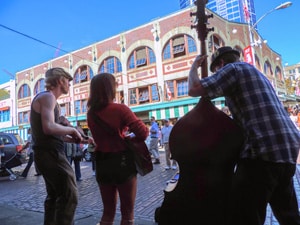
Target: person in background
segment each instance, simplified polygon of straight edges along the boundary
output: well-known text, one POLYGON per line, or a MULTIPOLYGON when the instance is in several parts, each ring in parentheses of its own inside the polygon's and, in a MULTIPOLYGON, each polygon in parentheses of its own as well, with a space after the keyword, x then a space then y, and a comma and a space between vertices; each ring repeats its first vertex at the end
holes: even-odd
POLYGON ((171 153, 169 147, 169 138, 171 131, 173 127, 172 123, 171 125, 169 119, 164 119, 164 125, 161 130, 162 138, 162 142, 164 146, 165 152, 166 164, 165 169, 168 170, 171 168, 174 170, 178 169, 177 168, 177 163, 174 159, 172 160, 171 159, 171 153), (171 160, 172 162, 172 164, 171 165, 171 160))
MULTIPOLYGON (((91 155, 92 170, 92 172, 93 170, 92 175, 95 176, 95 167, 96 169, 95 164, 95 147, 94 143, 92 143, 88 145, 88 149, 87 150, 91 155)), ((91 131, 90 133, 90 129, 88 132, 88 136, 92 136, 91 131)))
POLYGON ((155 117, 153 116, 151 117, 150 134, 150 139, 149 150, 154 158, 155 162, 154 160, 153 164, 160 164, 160 157, 158 147, 159 132, 159 128, 158 124, 155 120, 155 117))
POLYGON ((198 74, 198 69, 206 58, 206 55, 197 56, 190 70, 188 79, 189 95, 194 97, 199 96, 203 96, 211 99, 224 96, 233 118, 243 129, 245 138, 245 142, 240 154, 240 158, 237 163, 234 174, 228 213, 228 225, 263 225, 266 217, 266 208, 269 203, 276 218, 280 224, 300 224, 299 209, 293 182, 293 178, 296 168, 296 162, 300 146, 300 134, 279 99, 269 79, 253 66, 245 62, 239 62, 240 53, 228 46, 220 48, 212 55, 210 69, 214 74, 205 78, 199 79, 198 74))
MULTIPOLYGON (((28 135, 27 142, 23 148, 23 149, 27 149, 27 153, 29 156, 29 158, 27 164, 25 168, 20 176, 26 178, 30 169, 32 164, 33 164, 34 160, 34 153, 32 149, 32 141, 31 132, 31 128, 29 128, 28 131, 28 135)), ((41 175, 36 166, 35 164, 35 168, 36 172, 35 176, 39 176, 41 175)))
POLYGON ((0 169, 2 166, 2 157, 4 157, 4 144, 1 138, 0 140, 0 169))
POLYGON ((121 220, 120 225, 134 225, 134 209, 137 187, 137 174, 133 154, 127 147, 123 139, 135 136, 134 138, 143 141, 146 139, 149 131, 144 123, 124 104, 119 104, 114 102, 116 94, 117 84, 116 79, 112 74, 106 73, 100 73, 92 78, 90 85, 90 94, 87 105, 88 106, 87 119, 88 125, 96 144, 95 150, 96 160, 96 178, 100 191, 104 208, 102 217, 98 225, 113 225, 119 195, 120 200, 121 220), (124 137, 124 133, 128 130, 134 134, 124 137))
POLYGON ((60 112, 57 100, 61 95, 68 94, 70 85, 69 82, 73 79, 70 74, 61 68, 55 67, 46 71, 45 78, 45 86, 46 90, 39 93, 34 97, 31 103, 30 116, 30 122, 32 137, 32 148, 34 152, 34 160, 38 168, 44 179, 46 187, 47 195, 44 204, 44 225, 56 224, 63 225, 73 225, 75 212, 78 201, 78 195, 74 172, 65 156, 64 147, 64 142, 89 143, 93 141, 91 138, 84 140, 76 128, 59 124, 59 118, 60 112))
POLYGON ((66 142, 64 143, 65 153, 70 164, 72 166, 73 161, 74 163, 74 167, 76 179, 78 181, 82 181, 81 172, 80 163, 82 159, 81 157, 77 157, 76 154, 77 151, 82 151, 80 145, 75 143, 70 143, 66 142))

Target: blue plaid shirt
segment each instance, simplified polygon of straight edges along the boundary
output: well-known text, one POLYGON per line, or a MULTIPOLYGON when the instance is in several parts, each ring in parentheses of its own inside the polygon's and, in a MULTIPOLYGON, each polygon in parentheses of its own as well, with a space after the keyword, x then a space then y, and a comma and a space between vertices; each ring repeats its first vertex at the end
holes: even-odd
POLYGON ((240 124, 244 131, 246 138, 244 148, 241 153, 241 158, 261 159, 266 161, 279 162, 296 163, 297 158, 300 145, 300 137, 299 132, 291 120, 283 105, 278 98, 275 91, 267 78, 250 64, 242 62, 228 64, 219 70, 213 75, 200 80, 201 83, 207 92, 209 98, 213 99, 217 97, 224 96, 234 119, 240 124))

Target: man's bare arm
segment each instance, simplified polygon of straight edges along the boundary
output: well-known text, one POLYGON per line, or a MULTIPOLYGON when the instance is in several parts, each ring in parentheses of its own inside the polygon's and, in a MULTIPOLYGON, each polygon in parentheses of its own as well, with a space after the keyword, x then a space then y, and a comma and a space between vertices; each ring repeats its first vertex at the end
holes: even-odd
POLYGON ((206 94, 206 92, 202 85, 201 84, 198 74, 198 68, 200 67, 204 60, 208 56, 199 56, 201 55, 197 56, 190 70, 188 80, 188 94, 193 97, 202 96, 206 94))

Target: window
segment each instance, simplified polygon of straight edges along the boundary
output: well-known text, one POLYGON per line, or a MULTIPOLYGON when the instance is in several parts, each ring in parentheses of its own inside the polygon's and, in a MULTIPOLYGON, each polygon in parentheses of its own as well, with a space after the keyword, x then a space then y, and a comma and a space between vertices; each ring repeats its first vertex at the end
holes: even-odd
POLYGON ((187 96, 188 94, 188 84, 187 80, 179 80, 181 81, 177 81, 177 95, 178 97, 187 96))
POLYGON ((169 101, 174 98, 175 99, 182 97, 187 97, 188 95, 188 86, 187 77, 186 79, 174 80, 166 81, 165 84, 165 100, 169 100, 169 101))
POLYGON ((122 72, 122 67, 121 63, 119 59, 115 57, 109 57, 105 59, 100 66, 99 71, 100 72, 102 73, 107 72, 112 74, 120 72, 122 72))
POLYGON ((84 65, 80 67, 76 70, 74 77, 74 84, 83 83, 88 81, 92 79, 93 75, 94 75, 92 70, 89 66, 85 65, 84 65))
POLYGON ((42 79, 38 80, 38 81, 35 86, 34 89, 34 95, 35 95, 40 92, 45 90, 45 81, 43 77, 42 79))
POLYGON ((160 100, 158 88, 158 86, 157 84, 153 84, 151 85, 137 88, 129 89, 129 105, 144 104, 149 103, 156 102, 160 100))
POLYGON ((219 48, 224 46, 225 44, 223 40, 219 37, 216 35, 211 35, 209 39, 209 41, 208 45, 209 51, 213 53, 214 52, 219 48))
POLYGON ((133 53, 129 56, 128 65, 128 69, 132 69, 145 66, 152 64, 156 62, 156 58, 154 53, 152 49, 148 47, 143 47, 133 51, 133 53))
POLYGON ((129 103, 130 105, 134 105, 137 104, 137 94, 135 89, 129 89, 129 103))
POLYGON ((30 97, 30 89, 28 85, 26 84, 25 84, 21 86, 19 90, 18 97, 20 99, 28 97, 30 97))
POLYGON ((79 100, 75 101, 75 116, 77 116, 79 114, 86 113, 87 111, 87 100, 85 99, 81 100, 79 100))
POLYGON ((10 120, 10 109, 5 110, 1 111, 0 112, 0 122, 5 122, 10 120))
POLYGON ((60 115, 65 116, 70 116, 70 103, 64 103, 66 104, 61 104, 60 107, 60 115))
POLYGON ((25 112, 19 112, 18 115, 18 123, 20 124, 25 123, 29 123, 29 112, 27 111, 25 112))
POLYGON ((270 64, 267 60, 264 65, 264 74, 268 76, 272 76, 273 74, 273 72, 270 64))
POLYGON ((280 80, 282 80, 282 76, 281 69, 277 66, 275 69, 275 77, 280 80))
POLYGON ((165 46, 163 50, 163 60, 179 57, 185 55, 196 52, 197 51, 196 44, 195 40, 191 37, 187 35, 181 35, 174 38, 169 40, 169 41, 165 46))

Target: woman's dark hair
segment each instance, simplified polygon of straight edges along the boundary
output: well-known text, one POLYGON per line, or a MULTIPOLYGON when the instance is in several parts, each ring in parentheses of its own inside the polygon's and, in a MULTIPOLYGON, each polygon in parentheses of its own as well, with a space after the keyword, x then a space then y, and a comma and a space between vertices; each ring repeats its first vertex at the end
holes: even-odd
POLYGON ((88 110, 99 110, 105 107, 111 102, 114 100, 116 93, 116 80, 114 76, 112 74, 108 73, 102 73, 95 75, 92 79, 90 85, 90 91, 89 98, 87 104, 88 110))

